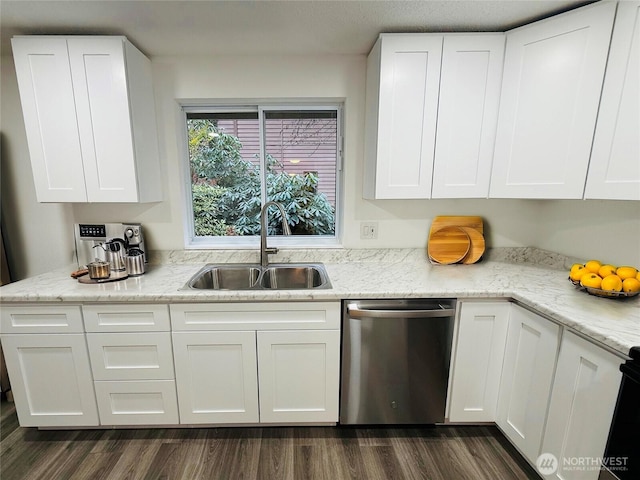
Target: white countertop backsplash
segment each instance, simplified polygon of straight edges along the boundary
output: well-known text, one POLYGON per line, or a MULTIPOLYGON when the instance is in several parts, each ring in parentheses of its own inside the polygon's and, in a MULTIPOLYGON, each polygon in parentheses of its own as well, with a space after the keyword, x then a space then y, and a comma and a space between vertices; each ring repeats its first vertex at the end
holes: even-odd
POLYGON ((191 276, 207 263, 249 263, 258 261, 258 252, 252 250, 152 252, 147 274, 122 281, 91 285, 82 284, 69 277, 72 266, 0 287, 0 299, 3 303, 16 302, 160 302, 165 303, 188 302, 279 301, 327 301, 354 298, 409 298, 432 297, 459 298, 510 298, 625 355, 632 346, 640 346, 640 296, 621 300, 594 297, 576 289, 567 279, 569 267, 576 259, 533 248, 496 248, 488 251, 482 261, 473 265, 432 265, 427 259, 425 249, 313 250, 285 250, 270 258, 271 263, 290 262, 324 263, 334 288, 323 290, 196 291, 182 289, 191 276))

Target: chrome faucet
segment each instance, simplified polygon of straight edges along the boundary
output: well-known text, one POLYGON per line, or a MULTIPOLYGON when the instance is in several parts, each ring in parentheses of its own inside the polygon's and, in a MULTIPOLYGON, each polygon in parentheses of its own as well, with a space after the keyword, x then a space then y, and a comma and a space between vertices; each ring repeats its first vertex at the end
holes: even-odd
POLYGON ((268 223, 267 221, 268 213, 268 208, 273 205, 279 209, 281 215, 283 232, 284 235, 292 235, 288 223, 286 213, 282 205, 274 201, 267 201, 264 205, 261 211, 261 217, 260 221, 261 225, 261 244, 260 255, 261 265, 265 268, 268 264, 268 254, 275 254, 279 251, 276 247, 267 248, 268 223))

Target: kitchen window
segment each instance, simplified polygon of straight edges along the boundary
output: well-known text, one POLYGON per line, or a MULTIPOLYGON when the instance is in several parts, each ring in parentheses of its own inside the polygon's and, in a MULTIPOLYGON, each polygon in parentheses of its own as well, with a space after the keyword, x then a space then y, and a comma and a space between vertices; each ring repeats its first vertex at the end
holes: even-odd
POLYGON ((339 233, 341 153, 341 106, 335 105, 259 106, 247 107, 234 106, 206 107, 183 107, 187 136, 188 161, 187 214, 187 247, 257 247, 259 242, 261 208, 268 200, 283 204, 292 235, 283 237, 280 213, 276 208, 270 208, 268 218, 268 234, 278 236, 269 240, 270 244, 281 246, 329 246, 338 244, 339 233))

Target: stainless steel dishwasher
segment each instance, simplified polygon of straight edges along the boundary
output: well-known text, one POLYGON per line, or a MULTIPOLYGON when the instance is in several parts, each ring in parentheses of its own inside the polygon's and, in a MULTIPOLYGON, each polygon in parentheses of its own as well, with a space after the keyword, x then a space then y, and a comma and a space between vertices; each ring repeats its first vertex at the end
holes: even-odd
POLYGON ((340 415, 340 424, 432 424, 444 421, 453 328, 455 313, 455 300, 411 299, 407 300, 348 300, 343 302, 342 351, 340 415))

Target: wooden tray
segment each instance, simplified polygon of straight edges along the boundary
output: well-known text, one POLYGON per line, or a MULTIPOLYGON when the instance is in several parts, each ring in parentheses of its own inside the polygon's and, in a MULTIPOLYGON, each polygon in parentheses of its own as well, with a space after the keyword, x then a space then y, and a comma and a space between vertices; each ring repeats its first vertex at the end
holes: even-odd
POLYGON ((468 234, 462 228, 455 226, 445 226, 432 233, 428 242, 428 250, 429 258, 436 263, 445 264, 452 264, 460 261, 465 258, 470 249, 471 241, 468 234))
POLYGON ((477 262, 481 258, 485 251, 485 240, 483 235, 480 231, 475 228, 462 226, 458 228, 461 228, 469 236, 471 243, 469 251, 466 256, 462 259, 461 263, 466 264, 472 264, 477 262))
POLYGON ((110 277, 105 279, 91 279, 88 275, 77 278, 79 283, 88 284, 96 284, 112 282, 126 279, 129 276, 126 271, 120 272, 112 272, 110 277))
POLYGON ((475 229, 483 234, 484 230, 482 217, 478 216, 436 216, 431 223, 430 231, 430 235, 443 227, 447 226, 470 227, 475 229))
MULTIPOLYGON (((436 216, 431 223, 428 245, 429 258, 432 262, 449 264, 459 262, 466 264, 471 264, 476 262, 481 258, 485 251, 484 228, 482 217, 478 216, 436 216), (438 232, 443 228, 455 227, 460 229, 466 233, 469 238, 470 245, 468 251, 463 257, 456 261, 452 261, 441 262, 435 259, 432 255, 433 248, 431 244, 431 239, 435 236, 439 238, 438 232)), ((438 243, 444 242, 446 244, 447 240, 441 238, 438 243)), ((452 245, 449 247, 457 252, 456 246, 452 245)), ((438 256, 438 247, 436 247, 436 256, 438 256)), ((450 260, 449 255, 446 260, 450 260)))

